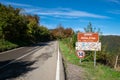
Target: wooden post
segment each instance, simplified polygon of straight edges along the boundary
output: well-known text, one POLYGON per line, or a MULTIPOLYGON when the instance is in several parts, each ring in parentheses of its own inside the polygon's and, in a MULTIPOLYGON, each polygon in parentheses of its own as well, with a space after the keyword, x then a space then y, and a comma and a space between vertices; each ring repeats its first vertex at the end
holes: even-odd
POLYGON ((118 60, 118 56, 117 54, 115 62, 114 69, 116 69, 118 60))

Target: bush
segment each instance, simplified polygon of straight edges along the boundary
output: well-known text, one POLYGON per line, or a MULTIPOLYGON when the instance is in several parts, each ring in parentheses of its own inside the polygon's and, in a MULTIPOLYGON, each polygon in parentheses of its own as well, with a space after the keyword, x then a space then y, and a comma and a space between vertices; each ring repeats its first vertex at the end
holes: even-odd
POLYGON ((12 49, 17 47, 19 46, 8 41, 2 40, 0 40, 0 52, 12 49))

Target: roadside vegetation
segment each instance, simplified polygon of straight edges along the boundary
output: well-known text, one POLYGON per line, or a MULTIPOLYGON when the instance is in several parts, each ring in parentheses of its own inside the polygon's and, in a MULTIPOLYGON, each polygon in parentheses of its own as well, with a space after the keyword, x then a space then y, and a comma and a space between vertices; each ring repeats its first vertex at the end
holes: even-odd
POLYGON ((19 47, 18 46, 17 44, 14 44, 8 41, 4 41, 0 40, 0 52, 3 51, 15 48, 19 47), (3 44, 4 44, 4 45, 3 46, 3 44))
MULTIPOLYGON (((82 59, 82 63, 81 65, 77 56, 76 57, 75 42, 77 42, 77 33, 75 33, 70 37, 68 38, 64 38, 60 40, 60 48, 63 54, 65 60, 66 60, 71 63, 82 67, 85 71, 85 75, 87 78, 87 80, 120 80, 120 76, 119 73, 120 75, 119 69, 117 72, 115 68, 114 70, 114 66, 116 61, 116 56, 119 55, 119 43, 116 42, 119 41, 120 37, 120 36, 104 36, 100 35, 100 41, 102 44, 102 50, 97 52, 97 65, 98 66, 94 67, 94 62, 93 64, 94 59, 93 58, 94 52, 90 51, 85 51, 86 55, 84 59, 82 59), (112 48, 113 47, 115 48, 112 48)), ((85 27, 85 32, 95 32, 95 29, 92 26, 90 22, 86 28, 85 27)), ((119 60, 117 63, 117 67, 119 67, 119 60)), ((98 32, 97 30, 96 32, 101 33, 99 29, 98 28, 98 32)))
POLYGON ((60 43, 60 48, 64 57, 65 60, 73 64, 80 66, 85 70, 84 75, 83 77, 87 80, 120 80, 120 74, 119 76, 120 73, 120 72, 119 72, 112 68, 99 63, 97 63, 97 65, 95 68, 93 64, 94 64, 93 61, 86 61, 86 59, 82 59, 82 61, 81 65, 77 56, 74 54, 76 53, 74 49, 69 48, 68 45, 70 43, 65 43, 67 42, 65 39, 58 42, 60 43))
POLYGON ((11 6, 10 5, 6 6, 0 3, 0 51, 8 50, 16 47, 28 45, 37 43, 43 41, 48 41, 53 38, 51 37, 50 32, 45 26, 40 25, 40 18, 36 15, 23 14, 22 11, 22 9, 16 8, 15 8, 11 6))

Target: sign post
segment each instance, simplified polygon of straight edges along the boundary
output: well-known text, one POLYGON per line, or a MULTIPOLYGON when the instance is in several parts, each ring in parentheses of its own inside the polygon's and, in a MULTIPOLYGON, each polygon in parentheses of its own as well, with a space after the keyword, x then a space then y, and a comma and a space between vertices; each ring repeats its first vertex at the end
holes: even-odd
MULTIPOLYGON (((101 51, 101 42, 99 42, 99 37, 98 33, 78 33, 77 37, 78 41, 77 43, 76 41, 76 50, 79 51, 85 50, 86 51, 95 51, 94 56, 94 68, 96 65, 96 51, 101 51)), ((81 63, 81 58, 80 61, 81 63)))
POLYGON ((96 52, 95 50, 94 57, 94 68, 96 65, 96 52))
POLYGON ((82 59, 80 59, 80 65, 82 63, 82 59))

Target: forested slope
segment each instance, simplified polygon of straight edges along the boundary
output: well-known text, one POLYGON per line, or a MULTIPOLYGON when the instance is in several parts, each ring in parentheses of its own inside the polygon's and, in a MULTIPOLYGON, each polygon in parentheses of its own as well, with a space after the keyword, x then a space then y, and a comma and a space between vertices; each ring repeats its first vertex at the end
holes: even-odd
POLYGON ((44 26, 41 26, 40 23, 40 17, 36 15, 31 15, 23 13, 22 14, 22 9, 16 8, 13 7, 9 5, 7 6, 0 3, 0 51, 2 51, 13 48, 21 46, 29 45, 30 44, 37 43, 42 41, 46 41, 50 40, 51 36, 50 38, 50 33, 48 29, 44 26))
POLYGON ((107 52, 111 54, 120 54, 120 36, 110 35, 108 36, 102 36, 101 40, 103 47, 104 45, 106 49, 106 53, 107 52))

